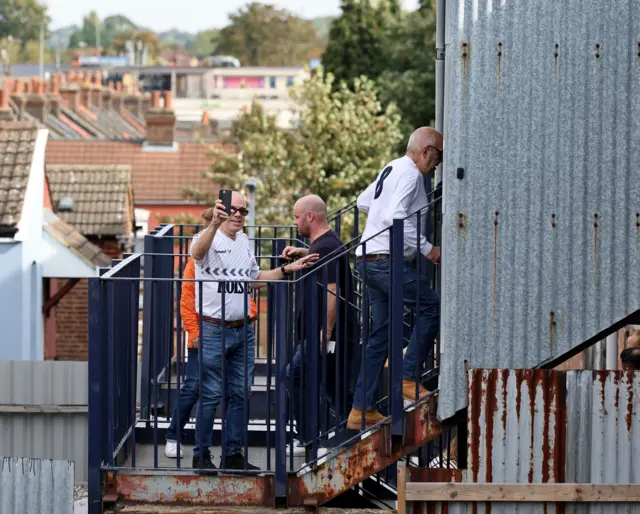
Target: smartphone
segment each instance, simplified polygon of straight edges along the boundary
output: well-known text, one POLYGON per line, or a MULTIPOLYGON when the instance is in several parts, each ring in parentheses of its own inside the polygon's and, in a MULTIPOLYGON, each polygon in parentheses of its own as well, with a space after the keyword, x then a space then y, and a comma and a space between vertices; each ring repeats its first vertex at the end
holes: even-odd
POLYGON ((230 215, 231 214, 232 196, 232 191, 230 190, 220 190, 219 194, 219 198, 223 203, 226 213, 230 215))

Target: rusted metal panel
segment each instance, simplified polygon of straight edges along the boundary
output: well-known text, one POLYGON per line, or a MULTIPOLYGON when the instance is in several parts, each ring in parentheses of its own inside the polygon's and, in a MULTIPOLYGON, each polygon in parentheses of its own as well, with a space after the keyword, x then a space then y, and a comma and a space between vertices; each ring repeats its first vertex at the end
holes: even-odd
POLYGON ((68 514, 73 511, 73 501, 75 464, 69 461, 6 457, 0 460, 0 514, 48 513, 55 514, 68 514))
POLYGON ((114 475, 115 489, 121 500, 135 502, 155 503, 176 505, 185 504, 215 506, 274 506, 275 496, 273 476, 246 476, 236 475, 214 476, 204 476, 180 474, 158 474, 125 473, 119 472, 114 475))
MULTIPOLYGON (((615 371, 605 372, 580 371, 562 372, 547 370, 486 370, 476 369, 469 372, 468 451, 468 468, 463 480, 476 483, 640 483, 640 373, 615 371)), ((536 513, 580 513, 603 512, 603 506, 579 505, 530 504, 524 505, 495 503, 490 505, 478 504, 473 512, 510 513, 514 511, 536 513)), ((639 506, 609 505, 610 512, 640 512, 639 506)))
POLYGON ((301 475, 289 478, 289 506, 304 506, 306 501, 312 500, 321 505, 376 473, 395 463, 400 458, 414 451, 439 435, 442 428, 433 413, 434 408, 427 404, 423 404, 405 414, 405 436, 401 439, 392 438, 390 426, 386 426, 361 439, 335 455, 331 455, 317 467, 301 475))
POLYGON ((466 406, 467 387, 463 361, 471 368, 532 368, 549 359, 558 357, 640 309, 640 55, 640 2, 636 0, 493 0, 456 0, 447 2, 443 194, 442 347, 439 418, 444 420, 466 406), (464 168, 464 178, 457 179, 456 168, 464 168))

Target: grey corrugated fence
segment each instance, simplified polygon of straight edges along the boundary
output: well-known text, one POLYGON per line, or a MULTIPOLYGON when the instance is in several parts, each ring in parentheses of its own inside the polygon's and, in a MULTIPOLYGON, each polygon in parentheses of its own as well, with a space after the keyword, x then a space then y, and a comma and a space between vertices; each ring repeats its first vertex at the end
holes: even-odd
POLYGON ((40 514, 73 514, 74 504, 73 500, 75 467, 74 462, 24 458, 1 458, 0 463, 0 514, 23 514, 27 513, 40 514))
POLYGON ((87 482, 88 422, 88 368, 86 362, 31 361, 0 361, 0 457, 26 457, 46 459, 57 459, 75 462, 76 478, 77 482, 87 482))

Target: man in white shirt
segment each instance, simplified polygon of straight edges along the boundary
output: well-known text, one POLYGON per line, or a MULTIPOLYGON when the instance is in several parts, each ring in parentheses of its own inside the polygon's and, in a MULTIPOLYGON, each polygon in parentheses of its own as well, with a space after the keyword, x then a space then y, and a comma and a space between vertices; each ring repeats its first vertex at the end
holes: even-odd
POLYGON ((356 249, 358 272, 366 279, 372 320, 371 331, 365 351, 364 365, 357 383, 352 410, 348 419, 347 428, 360 430, 364 411, 365 426, 369 427, 384 419, 375 407, 375 394, 388 352, 389 299, 390 295, 390 233, 388 229, 395 219, 404 219, 404 239, 403 302, 417 312, 417 320, 403 362, 403 395, 406 402, 412 402, 427 395, 428 391, 420 385, 418 368, 433 350, 433 344, 439 330, 440 312, 439 295, 429 287, 429 281, 418 274, 416 269, 408 263, 416 257, 418 251, 436 265, 440 259, 440 248, 432 246, 425 238, 423 228, 426 215, 427 199, 424 187, 424 177, 433 171, 442 160, 443 140, 440 133, 428 126, 415 130, 409 139, 406 155, 389 163, 379 174, 374 182, 358 197, 357 205, 360 210, 368 213, 367 223, 361 239, 365 243, 356 249), (418 234, 418 210, 421 214, 420 221, 421 228, 418 234), (421 296, 417 300, 418 282, 421 296), (363 374, 366 387, 363 391, 363 374))
POLYGON ((244 198, 239 192, 233 192, 230 213, 226 212, 223 204, 219 199, 214 208, 212 222, 207 228, 194 236, 191 248, 191 255, 196 263, 195 281, 208 280, 202 282, 202 310, 200 306, 200 282, 196 282, 195 307, 203 322, 201 342, 202 380, 201 400, 202 404, 202 420, 199 408, 196 419, 196 444, 194 448, 193 468, 214 469, 209 448, 212 444, 212 429, 215 413, 221 399, 223 364, 226 377, 228 404, 226 415, 227 428, 223 454, 226 459, 223 468, 229 470, 259 469, 245 461, 242 452, 245 431, 247 426, 247 414, 244 410, 244 398, 251 390, 245 390, 245 382, 250 387, 253 381, 255 338, 249 319, 249 293, 251 280, 280 280, 286 275, 304 269, 319 258, 315 253, 273 270, 260 271, 248 237, 242 232, 248 212, 244 198), (202 443, 204 447, 200 448, 201 425, 203 434, 202 443))

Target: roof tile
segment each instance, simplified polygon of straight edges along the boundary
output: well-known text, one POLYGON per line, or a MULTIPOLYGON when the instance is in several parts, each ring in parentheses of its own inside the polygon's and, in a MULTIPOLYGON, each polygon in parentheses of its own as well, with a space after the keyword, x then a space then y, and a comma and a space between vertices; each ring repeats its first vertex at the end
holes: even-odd
POLYGON ((0 226, 15 228, 19 222, 28 182, 38 129, 38 125, 28 121, 12 121, 10 122, 0 122, 0 226))
POLYGON ((73 209, 69 212, 57 210, 56 214, 64 221, 70 224, 84 235, 120 235, 125 233, 127 202, 131 187, 131 166, 123 165, 76 165, 72 164, 56 165, 48 165, 46 172, 51 191, 52 201, 55 208, 63 198, 71 198, 73 202, 73 209))

